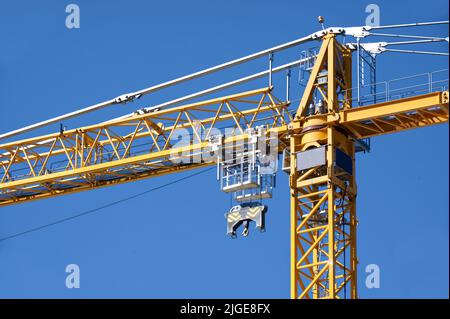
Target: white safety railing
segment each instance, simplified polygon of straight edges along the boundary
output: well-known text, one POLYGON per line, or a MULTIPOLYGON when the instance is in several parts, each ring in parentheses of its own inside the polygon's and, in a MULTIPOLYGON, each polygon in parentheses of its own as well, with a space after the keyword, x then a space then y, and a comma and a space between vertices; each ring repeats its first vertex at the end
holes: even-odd
POLYGON ((413 75, 370 84, 364 85, 359 88, 360 92, 358 100, 358 87, 349 89, 352 97, 353 107, 363 106, 369 104, 384 102, 439 91, 444 91, 449 89, 449 69, 441 69, 441 70, 413 75))

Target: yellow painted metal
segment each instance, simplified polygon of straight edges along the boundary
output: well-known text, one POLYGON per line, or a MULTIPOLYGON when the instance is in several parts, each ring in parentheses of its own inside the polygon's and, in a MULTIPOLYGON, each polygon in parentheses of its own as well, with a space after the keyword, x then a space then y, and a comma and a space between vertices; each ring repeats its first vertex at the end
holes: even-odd
POLYGON ((269 133, 276 133, 279 140, 279 152, 288 147, 290 152, 291 256, 291 283, 290 290, 292 298, 357 298, 356 210, 355 153, 354 140, 447 122, 449 97, 448 91, 431 93, 352 109, 351 84, 351 51, 337 42, 333 34, 323 36, 322 45, 294 119, 287 109, 289 105, 273 96, 271 87, 241 93, 97 124, 68 131, 0 144, 0 206, 8 205, 71 193, 213 165, 213 161, 174 163, 170 157, 179 153, 178 159, 188 160, 196 153, 209 152, 210 140, 219 126, 231 128, 236 134, 225 138, 222 145, 226 148, 238 141, 245 141, 248 137, 244 130, 264 124, 269 133), (327 166, 298 171, 296 154, 308 148, 326 146, 327 166), (334 167, 336 148, 352 158, 353 174, 345 174, 334 167), (326 114, 305 116, 305 112, 316 90, 326 104, 326 114), (193 141, 188 145, 173 144, 179 129, 188 129, 193 141))
POLYGON ((351 85, 351 70, 347 70, 347 62, 350 66, 350 52, 336 42, 333 35, 325 37, 318 57, 299 107, 296 120, 301 122, 301 130, 292 133, 290 140, 291 166, 290 171, 291 205, 291 299, 303 298, 312 299, 357 297, 356 284, 356 214, 355 205, 356 187, 354 174, 343 174, 335 169, 335 154, 337 147, 351 157, 354 166, 354 143, 350 136, 337 131, 336 117, 330 116, 348 108, 350 96, 343 96, 344 101, 340 104, 337 92, 347 92, 351 85), (326 167, 321 166, 302 171, 298 169, 296 154, 309 148, 326 146, 326 167), (315 90, 320 90, 327 107, 327 114, 321 114, 305 117, 305 110, 311 98, 315 90), (319 74, 325 72, 326 81, 318 81, 319 74))
POLYGON ((442 92, 435 92, 372 105, 362 107, 343 110, 339 112, 339 118, 338 123, 347 129, 357 138, 364 138, 376 136, 388 133, 393 133, 406 130, 443 123, 448 121, 449 107, 448 91, 442 92))
POLYGON ((0 191, 0 205, 7 205, 25 201, 43 198, 125 182, 213 164, 211 161, 191 161, 193 152, 208 153, 210 149, 209 137, 214 134, 224 134, 219 129, 219 125, 238 133, 233 136, 227 136, 223 142, 225 147, 236 141, 241 141, 249 138, 244 130, 263 125, 276 131, 280 126, 284 126, 292 120, 291 114, 287 111, 288 103, 279 100, 273 96, 270 87, 227 96, 118 120, 110 121, 59 133, 36 137, 0 145, 0 191), (176 143, 179 134, 194 134, 194 140, 188 145, 176 143), (173 161, 174 155, 178 162, 173 161), (181 158, 184 163, 178 163, 181 158))
MULTIPOLYGON (((169 142, 178 128, 193 129, 199 126, 204 127, 204 137, 195 144, 176 148, 176 151, 188 154, 194 151, 207 148, 209 144, 207 140, 219 123, 237 127, 236 120, 242 128, 254 127, 261 124, 261 117, 270 130, 278 134, 280 142, 280 151, 290 143, 289 136, 292 132, 300 137, 300 143, 306 148, 319 145, 326 140, 326 128, 308 131, 308 127, 333 124, 338 125, 347 130, 351 138, 363 138, 447 122, 448 118, 448 91, 438 92, 357 108, 343 108, 345 101, 340 102, 342 109, 330 112, 326 115, 317 115, 292 121, 286 109, 289 104, 271 98, 270 87, 244 93, 192 104, 158 112, 136 116, 128 119, 117 120, 68 131, 63 134, 51 134, 4 144, 0 146, 0 206, 36 199, 49 197, 146 178, 203 166, 198 164, 166 166, 171 153, 175 150, 169 142), (232 102, 235 107, 223 108, 225 99, 232 102), (64 167, 54 170, 52 165, 56 163, 64 163, 64 167), (129 167, 130 172, 124 174, 119 171, 129 167), (146 146, 145 150, 136 151, 136 147, 146 146), (100 178, 106 175, 111 175, 107 181, 100 178), (192 121, 192 114, 197 116, 196 122, 192 121), (152 168, 143 172, 142 167, 152 168), (248 99, 243 103, 239 103, 244 98, 248 99)), ((248 135, 239 134, 228 139, 226 143, 236 140, 244 140, 248 135)))
POLYGON ((316 58, 315 66, 313 68, 300 103, 297 112, 297 118, 301 117, 305 112, 305 111, 312 99, 313 88, 317 86, 316 82, 320 71, 324 68, 326 57, 328 50, 329 44, 332 38, 333 37, 327 36, 324 39, 318 54, 316 58))

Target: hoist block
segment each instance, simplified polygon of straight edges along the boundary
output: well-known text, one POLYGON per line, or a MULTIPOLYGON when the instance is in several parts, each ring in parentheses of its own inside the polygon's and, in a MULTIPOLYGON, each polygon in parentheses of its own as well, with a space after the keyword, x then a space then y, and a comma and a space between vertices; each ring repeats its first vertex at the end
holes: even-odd
POLYGON ((236 229, 242 224, 244 224, 244 229, 242 234, 245 238, 248 234, 248 228, 250 220, 256 222, 256 228, 260 229, 261 232, 264 232, 264 216, 267 211, 267 207, 256 202, 251 203, 244 203, 240 205, 237 205, 231 208, 230 212, 225 214, 225 218, 227 219, 227 235, 231 236, 232 238, 236 238, 236 229))

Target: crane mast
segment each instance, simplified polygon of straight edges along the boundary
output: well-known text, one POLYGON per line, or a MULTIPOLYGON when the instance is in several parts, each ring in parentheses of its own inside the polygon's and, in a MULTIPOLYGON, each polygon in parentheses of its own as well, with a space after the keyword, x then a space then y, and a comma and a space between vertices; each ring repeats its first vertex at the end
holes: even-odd
POLYGON ((289 151, 290 155, 291 221, 291 298, 335 298, 344 292, 352 298, 357 298, 356 271, 357 267, 356 246, 356 221, 355 144, 350 133, 327 119, 341 110, 351 108, 351 99, 350 90, 352 82, 351 51, 337 42, 333 33, 325 36, 296 115, 296 120, 301 122, 301 130, 291 132, 289 151), (317 109, 312 102, 313 95, 317 89, 320 93, 323 106, 317 109))
POLYGON ((337 29, 321 31, 319 38, 321 42, 320 50, 313 58, 314 62, 302 97, 296 110, 291 112, 289 97, 284 100, 275 97, 272 85, 254 90, 164 109, 152 108, 131 115, 84 127, 0 144, 0 206, 4 206, 71 193, 218 164, 224 160, 221 154, 235 151, 236 143, 249 143, 255 131, 262 132, 262 137, 273 136, 277 139, 276 154, 283 154, 283 170, 289 174, 290 206, 291 298, 357 298, 357 233, 355 156, 360 139, 448 122, 448 90, 443 90, 357 107, 353 104, 352 87, 352 48, 339 42, 336 37, 343 31, 337 29), (187 130, 190 132, 190 144, 173 143, 173 139, 187 130), (232 129, 231 135, 221 135, 220 128, 225 126, 232 129))

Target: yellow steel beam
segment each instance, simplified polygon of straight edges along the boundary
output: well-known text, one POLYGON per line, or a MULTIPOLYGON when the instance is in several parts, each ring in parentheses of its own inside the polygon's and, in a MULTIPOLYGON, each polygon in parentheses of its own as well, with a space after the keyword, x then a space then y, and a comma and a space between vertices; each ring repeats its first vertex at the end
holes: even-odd
POLYGON ((316 84, 316 80, 319 73, 324 67, 324 63, 327 57, 328 48, 330 43, 335 38, 330 37, 326 37, 323 42, 316 58, 316 61, 312 70, 303 94, 297 112, 297 117, 303 116, 306 109, 310 103, 312 99, 312 95, 314 87, 316 84))
POLYGON ((243 141, 249 137, 245 131, 260 125, 266 125, 278 132, 280 117, 282 123, 289 123, 293 119, 287 109, 288 103, 282 102, 272 96, 271 87, 260 89, 189 104, 169 109, 118 120, 111 121, 67 131, 62 134, 51 134, 7 143, 0 145, 0 205, 53 196, 60 194, 89 189, 111 184, 164 174, 168 172, 182 170, 190 166, 185 163, 174 163, 169 160, 175 154, 182 154, 181 159, 188 160, 193 152, 207 152, 210 148, 209 138, 213 134, 223 134, 218 125, 228 127, 232 130, 238 128, 238 136, 226 136, 222 146, 232 145, 236 141, 243 141), (180 135, 183 131, 188 129, 187 134, 195 137, 193 143, 171 145, 171 139, 177 142, 177 131, 180 135), (200 134, 197 128, 202 128, 206 134, 200 134), (55 170, 54 164, 58 166, 60 170, 55 170))
POLYGON ((356 215, 354 199, 356 192, 356 185, 354 181, 354 174, 347 176, 335 171, 335 151, 338 147, 344 150, 354 164, 354 147, 349 135, 347 136, 337 131, 339 110, 349 109, 351 95, 344 95, 344 102, 340 105, 338 92, 347 92, 351 83, 351 68, 347 64, 352 62, 348 49, 339 45, 333 35, 325 36, 316 64, 313 69, 298 112, 298 121, 290 123, 291 137, 289 146, 291 155, 290 164, 291 222, 291 298, 311 298, 315 299, 344 297, 348 287, 348 297, 356 298, 356 227, 351 227, 351 222, 356 220, 356 215), (303 150, 326 145, 326 165, 302 170, 298 169, 297 154, 303 150), (317 90, 321 95, 327 108, 326 114, 306 115, 305 110, 313 95, 317 90), (318 81, 318 76, 326 77, 326 81, 318 81))
MULTIPOLYGON (((137 128, 141 122, 135 120, 149 120, 142 116, 130 119, 113 122, 109 124, 126 124, 135 123, 133 132, 123 154, 119 154, 116 143, 120 138, 111 136, 108 130, 109 126, 92 126, 65 132, 63 136, 56 134, 9 143, 0 145, 0 156, 4 169, 0 189, 25 185, 35 182, 46 182, 55 178, 93 172, 107 168, 111 168, 167 156, 169 148, 139 156, 134 156, 131 160, 127 155, 133 142, 138 139, 151 136, 151 129, 137 134, 137 128), (78 136, 79 132, 88 133, 95 132, 95 138, 85 145, 87 155, 84 159, 83 164, 76 168, 72 159, 84 154, 78 149, 69 147, 66 143, 74 139, 73 135, 78 136), (45 174, 45 167, 50 158, 61 153, 65 154, 72 171, 49 174, 45 174), (91 165, 87 165, 96 147, 103 147, 110 146, 117 159, 91 165), (30 177, 25 179, 14 179, 8 177, 12 165, 23 162, 27 163, 30 177), (26 153, 26 150, 39 148, 38 143, 46 142, 41 147, 49 149, 41 153, 26 153), (29 161, 43 159, 42 167, 37 171, 29 161), (20 157, 18 154, 20 149, 25 150, 26 156, 20 157), (100 140, 103 131, 108 139, 100 140), (59 149, 54 149, 57 142, 61 143, 59 149)), ((359 138, 374 136, 419 127, 442 123, 448 121, 448 92, 435 92, 427 94, 358 108, 340 110, 337 123, 347 128, 359 138)), ((201 120, 202 125, 210 123, 209 133, 217 122, 232 119, 235 123, 238 117, 230 112, 201 120)), ((258 105, 257 109, 243 110, 240 114, 252 116, 250 123, 254 125, 255 117, 261 113, 270 111, 272 107, 258 105)), ((274 128, 280 135, 288 131, 302 128, 300 122, 292 122, 289 127, 284 125, 274 128)), ((173 132, 174 128, 185 128, 192 127, 192 123, 176 125, 176 119, 172 126, 161 128, 161 132, 173 132)), ((224 98, 177 108, 183 111, 187 109, 222 101, 224 98)), ((245 91, 245 94, 226 97, 227 99, 240 98, 249 94, 245 91)), ((267 92, 263 90, 257 90, 250 93, 257 94, 267 92)), ((158 118, 158 113, 149 115, 149 118, 158 118)), ((336 121, 334 116, 329 116, 328 122, 336 121)), ((200 144, 191 148, 205 147, 206 144, 200 144)), ((282 103, 275 106, 280 108, 287 107, 282 103)), ((168 110, 163 114, 170 114, 168 110)), ((180 151, 186 151, 185 147, 180 151)))
POLYGON ((346 128, 358 138, 364 138, 416 128, 444 123, 448 121, 449 94, 447 90, 443 92, 435 92, 372 105, 349 109, 345 109, 339 112, 339 124, 346 128))
POLYGON ((445 106, 448 114, 448 91, 443 92, 434 92, 416 96, 371 105, 344 110, 340 112, 340 123, 354 122, 392 115, 425 109, 436 106, 442 107, 444 110, 445 106))
MULTIPOLYGON (((78 183, 72 183, 74 187, 58 189, 49 189, 45 191, 33 191, 31 195, 13 196, 0 202, 0 207, 12 205, 30 201, 65 195, 109 186, 121 184, 133 181, 136 181, 149 178, 162 176, 174 173, 182 172, 209 166, 214 165, 214 163, 193 163, 195 164, 173 166, 175 167, 162 168, 152 171, 141 173, 137 175, 120 176, 117 178, 110 180, 103 180, 97 181, 93 184, 88 182, 78 183)), ((68 185, 72 185, 70 181, 63 182, 68 185)), ((26 192, 26 187, 22 189, 26 192)))

